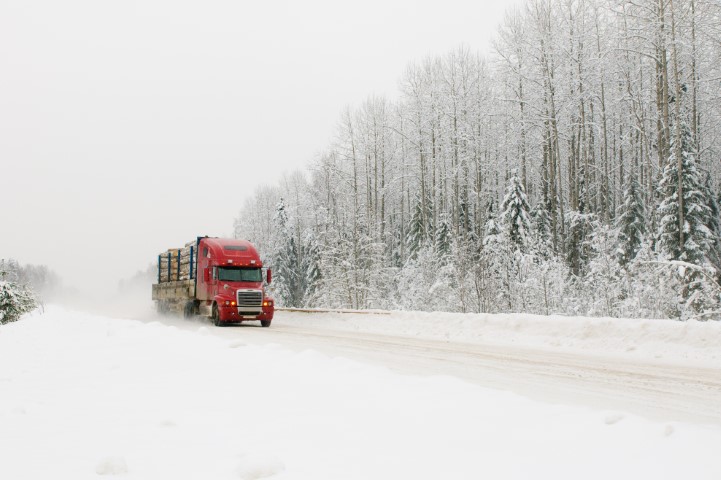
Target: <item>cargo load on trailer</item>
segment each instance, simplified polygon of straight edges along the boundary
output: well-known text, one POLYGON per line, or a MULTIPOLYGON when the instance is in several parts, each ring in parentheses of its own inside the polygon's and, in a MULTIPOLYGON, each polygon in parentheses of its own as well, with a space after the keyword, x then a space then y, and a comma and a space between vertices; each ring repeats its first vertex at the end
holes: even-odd
POLYGON ((157 283, 152 285, 152 297, 159 312, 163 313, 172 311, 181 312, 187 317, 198 315, 210 317, 217 326, 250 321, 260 321, 263 327, 270 326, 274 313, 274 302, 266 292, 265 283, 270 284, 272 277, 271 270, 264 268, 258 252, 250 242, 243 240, 199 237, 181 248, 172 248, 158 255, 157 283))

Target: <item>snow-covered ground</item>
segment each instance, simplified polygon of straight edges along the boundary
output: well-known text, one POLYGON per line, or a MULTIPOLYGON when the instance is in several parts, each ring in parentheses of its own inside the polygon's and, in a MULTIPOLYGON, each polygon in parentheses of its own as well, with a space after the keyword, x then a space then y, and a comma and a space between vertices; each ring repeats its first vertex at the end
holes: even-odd
MULTIPOLYGON (((488 389, 452 378, 400 375, 389 370, 307 350, 297 352, 272 344, 249 343, 243 338, 249 329, 225 329, 219 337, 208 323, 184 322, 182 328, 162 323, 110 318, 49 307, 44 315, 34 314, 16 323, 0 327, 0 479, 80 479, 116 475, 131 479, 265 478, 290 479, 440 479, 483 478, 500 479, 721 478, 721 426, 647 420, 624 412, 538 402, 511 393, 488 389)), ((518 319, 518 328, 502 328, 503 317, 488 316, 476 334, 498 342, 529 342, 552 347, 554 340, 569 348, 595 348, 615 352, 630 338, 637 349, 624 354, 681 358, 710 365, 718 361, 709 341, 718 349, 718 328, 685 323, 683 330, 653 322, 619 325, 618 339, 604 339, 602 332, 614 332, 614 321, 602 320, 589 324, 558 326, 574 319, 551 319, 544 329, 542 318, 518 319)), ((422 335, 445 335, 430 320, 443 317, 430 314, 413 325, 411 314, 377 315, 384 331, 410 333, 424 323, 422 335)), ((334 319, 334 328, 368 328, 368 317, 334 319)), ((453 333, 477 329, 463 325, 479 318, 449 317, 448 322, 459 322, 453 333)), ((283 321, 328 322, 321 317, 293 314, 283 321)), ((257 329, 272 337, 273 330, 257 329)))
POLYGON ((317 315, 295 311, 286 312, 283 317, 283 323, 296 323, 303 326, 329 328, 336 330, 353 331, 458 342, 505 346, 520 346, 557 351, 593 353, 600 355, 641 359, 668 360, 678 363, 721 367, 721 322, 707 322, 691 321, 574 317, 556 315, 544 316, 525 314, 468 314, 433 312, 374 311, 375 315, 338 310, 317 315))

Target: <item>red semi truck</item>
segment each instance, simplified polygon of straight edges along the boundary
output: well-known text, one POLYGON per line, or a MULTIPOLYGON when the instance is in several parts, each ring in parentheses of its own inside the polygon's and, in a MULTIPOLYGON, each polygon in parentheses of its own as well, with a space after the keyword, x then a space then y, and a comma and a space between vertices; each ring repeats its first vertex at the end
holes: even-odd
POLYGON ((189 242, 184 248, 170 249, 158 256, 158 283, 152 285, 152 297, 159 312, 182 311, 184 316, 203 315, 211 318, 216 326, 255 320, 260 320, 262 327, 269 327, 274 316, 274 301, 266 293, 263 273, 265 269, 265 279, 270 285, 272 277, 271 270, 263 268, 262 261, 255 247, 245 240, 198 237, 195 242, 189 242))

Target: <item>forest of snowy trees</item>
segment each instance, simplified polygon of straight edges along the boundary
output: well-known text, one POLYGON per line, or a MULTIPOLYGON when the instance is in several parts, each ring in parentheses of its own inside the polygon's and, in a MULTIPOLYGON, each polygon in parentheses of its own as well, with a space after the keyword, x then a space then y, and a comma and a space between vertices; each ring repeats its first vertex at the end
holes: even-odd
POLYGON ((235 223, 235 234, 259 244, 275 274, 274 291, 280 305, 488 312, 557 313, 632 317, 711 318, 720 317, 721 227, 719 213, 721 170, 721 4, 716 0, 531 0, 508 14, 495 37, 494 52, 486 58, 465 47, 409 66, 401 79, 399 96, 393 100, 375 97, 342 113, 335 137, 307 172, 289 173, 278 185, 262 187, 243 207, 235 223))

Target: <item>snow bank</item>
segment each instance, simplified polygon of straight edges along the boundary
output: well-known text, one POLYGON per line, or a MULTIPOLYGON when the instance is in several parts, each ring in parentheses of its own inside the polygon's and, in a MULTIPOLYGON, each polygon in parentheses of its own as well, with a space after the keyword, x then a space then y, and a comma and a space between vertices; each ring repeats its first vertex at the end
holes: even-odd
MULTIPOLYGON (((720 428, 673 422, 653 422, 626 413, 539 403, 513 394, 481 388, 452 378, 405 376, 309 350, 297 353, 274 346, 260 346, 242 343, 244 329, 223 329, 223 335, 209 335, 204 327, 189 331, 165 325, 79 314, 52 307, 43 315, 34 315, 0 329, 0 477, 14 480, 48 478, 83 480, 109 476, 128 479, 398 479, 604 479, 614 478, 721 479, 720 428)), ((373 320, 401 322, 403 313, 373 320)), ((449 319, 460 323, 478 319, 464 316, 449 319)), ((522 321, 520 330, 533 330, 531 321, 522 321)))
POLYGON ((527 314, 466 314, 431 312, 374 312, 369 314, 334 311, 326 313, 309 313, 283 311, 278 314, 278 322, 301 326, 314 326, 332 329, 424 338, 460 342, 572 351, 597 354, 671 360, 697 364, 713 364, 721 366, 721 322, 654 320, 531 315, 527 314))

